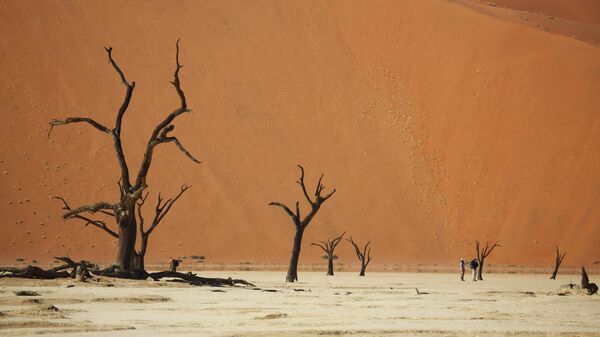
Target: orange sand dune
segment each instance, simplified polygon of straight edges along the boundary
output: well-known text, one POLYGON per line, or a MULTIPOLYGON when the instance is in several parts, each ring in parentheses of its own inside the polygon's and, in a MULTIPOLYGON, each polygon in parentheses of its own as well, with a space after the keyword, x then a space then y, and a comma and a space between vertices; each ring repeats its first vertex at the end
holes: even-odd
POLYGON ((580 22, 597 25, 600 24, 600 6, 597 0, 516 0, 495 0, 491 2, 495 2, 498 6, 503 6, 509 8, 554 16, 580 22))
MULTIPOLYGON (((138 83, 132 104, 125 117, 123 138, 132 174, 136 173, 144 146, 153 126, 177 105, 177 96, 169 83, 174 67, 174 40, 182 37, 182 84, 194 113, 180 117, 174 134, 204 163, 197 166, 168 144, 157 151, 149 182, 151 195, 146 210, 150 218, 156 193, 175 194, 182 183, 194 185, 150 239, 149 261, 163 261, 170 256, 205 255, 210 261, 287 261, 294 229, 281 210, 266 205, 274 200, 291 204, 303 196, 296 183, 298 162, 305 166, 310 187, 323 172, 326 186, 339 190, 318 214, 306 233, 301 262, 320 261, 321 251, 308 243, 345 231, 359 241, 373 240, 373 263, 454 263, 459 257, 472 257, 473 239, 502 240, 503 246, 490 257, 490 263, 521 264, 550 264, 555 243, 568 253, 564 264, 590 264, 600 258, 597 240, 600 234, 600 49, 592 44, 497 18, 450 1, 233 1, 126 2, 0 1, 1 66, 0 185, 0 261, 9 263, 18 257, 45 261, 58 254, 110 262, 115 252, 113 239, 97 229, 61 219, 61 204, 48 196, 63 195, 75 206, 101 200, 116 201, 118 172, 110 138, 85 125, 56 128, 47 140, 48 120, 81 114, 111 126, 124 92, 102 48, 109 45, 128 78, 138 83)), ((347 264, 356 261, 349 244, 341 244, 337 255, 347 264)), ((586 23, 597 24, 596 17, 581 16, 586 23)), ((564 12, 564 17, 591 10, 564 12)))

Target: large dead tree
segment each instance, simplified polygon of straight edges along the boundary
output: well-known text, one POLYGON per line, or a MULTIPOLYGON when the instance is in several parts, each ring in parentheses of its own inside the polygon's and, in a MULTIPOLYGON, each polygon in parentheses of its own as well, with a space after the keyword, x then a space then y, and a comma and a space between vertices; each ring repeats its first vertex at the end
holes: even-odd
POLYGON ((129 81, 112 56, 112 47, 105 48, 110 63, 118 75, 125 88, 125 96, 116 115, 114 127, 110 128, 88 117, 70 117, 63 119, 53 119, 50 123, 49 137, 53 127, 76 123, 84 123, 109 136, 113 140, 115 153, 120 167, 120 199, 116 202, 98 202, 67 210, 63 215, 63 219, 79 219, 85 221, 86 225, 91 224, 103 230, 110 235, 118 239, 117 261, 118 269, 125 273, 134 271, 136 253, 135 249, 137 233, 136 208, 140 199, 147 186, 147 176, 151 166, 154 151, 160 144, 174 143, 182 153, 195 163, 201 163, 186 150, 177 137, 170 134, 175 128, 173 123, 177 117, 187 112, 192 112, 188 108, 186 98, 181 86, 179 74, 182 66, 179 61, 179 39, 176 44, 174 80, 170 82, 174 87, 180 102, 179 106, 155 126, 148 140, 138 172, 135 180, 131 180, 127 161, 123 150, 121 136, 122 121, 131 101, 135 86, 135 81, 129 81), (117 225, 117 230, 110 230, 103 221, 91 219, 91 214, 100 213, 114 217, 117 225))
POLYGON ((371 261, 372 258, 371 253, 371 247, 368 246, 371 244, 371 241, 368 241, 361 252, 358 244, 353 241, 352 237, 346 240, 349 241, 353 246, 355 250, 355 252, 361 264, 361 268, 360 271, 359 276, 365 276, 365 272, 368 265, 371 261))
POLYGON ((300 253, 303 234, 306 228, 317 213, 324 202, 330 198, 336 191, 334 188, 329 194, 323 196, 322 193, 325 187, 322 183, 323 175, 319 178, 314 194, 314 200, 309 196, 304 180, 304 170, 302 166, 298 165, 302 174, 297 182, 300 186, 307 201, 311 207, 309 212, 303 219, 301 216, 299 202, 296 202, 295 213, 287 206, 279 202, 271 202, 269 205, 280 207, 289 215, 296 230, 294 238, 289 266, 286 278, 286 282, 294 282, 298 280, 297 273, 297 267, 300 253))
POLYGON ((138 218, 140 241, 140 250, 135 253, 134 265, 137 270, 145 270, 145 255, 147 251, 148 241, 151 234, 161 222, 174 204, 191 186, 184 185, 180 187, 180 192, 175 197, 164 200, 159 192, 155 208, 155 215, 148 229, 145 229, 145 223, 142 211, 142 208, 148 196, 148 193, 143 197, 138 200, 137 205, 138 218))
POLYGON ((554 270, 550 278, 551 279, 555 280, 560 266, 566 255, 566 253, 561 254, 558 246, 555 247, 556 251, 555 264, 554 270))
POLYGON ((345 232, 339 236, 333 239, 329 239, 326 241, 321 241, 310 244, 319 247, 327 254, 328 264, 327 274, 325 275, 332 276, 334 275, 333 261, 336 256, 335 256, 334 252, 337 246, 342 239, 345 234, 345 232))
POLYGON ((490 246, 490 242, 486 241, 485 247, 482 248, 479 241, 475 241, 476 245, 476 250, 477 258, 479 262, 479 268, 477 272, 477 279, 479 280, 483 280, 482 276, 485 259, 489 256, 496 247, 501 247, 498 240, 490 246))

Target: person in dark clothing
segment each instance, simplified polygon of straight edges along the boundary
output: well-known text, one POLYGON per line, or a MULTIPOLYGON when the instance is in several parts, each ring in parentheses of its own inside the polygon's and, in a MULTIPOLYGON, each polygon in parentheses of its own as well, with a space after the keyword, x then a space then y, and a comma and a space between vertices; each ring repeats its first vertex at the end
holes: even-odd
POLYGON ((169 269, 172 272, 176 272, 179 265, 180 260, 172 258, 171 257, 169 269))
POLYGON ((479 266, 479 264, 477 258, 474 258, 470 263, 470 268, 472 271, 472 279, 473 281, 477 281, 477 269, 479 266))

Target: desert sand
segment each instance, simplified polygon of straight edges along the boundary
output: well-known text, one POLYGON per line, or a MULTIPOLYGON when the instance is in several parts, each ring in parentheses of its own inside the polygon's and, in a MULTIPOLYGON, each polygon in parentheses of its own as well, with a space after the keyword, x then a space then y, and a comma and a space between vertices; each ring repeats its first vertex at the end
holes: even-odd
MULTIPOLYGON (((153 125, 177 104, 177 96, 168 83, 173 72, 175 39, 182 38, 182 84, 194 113, 176 123, 178 137, 204 164, 196 166, 173 147, 160 149, 149 180, 151 197, 174 194, 181 183, 194 186, 152 237, 148 260, 163 263, 171 256, 205 255, 212 262, 286 263, 294 231, 287 217, 266 204, 274 200, 290 203, 303 198, 296 184, 298 162, 305 166, 310 185, 324 172, 327 187, 339 190, 305 233, 306 243, 347 231, 360 241, 373 240, 374 264, 445 263, 473 255, 473 239, 502 240, 503 248, 494 253, 494 264, 551 265, 555 243, 569 253, 564 265, 590 265, 600 260, 599 237, 600 129, 600 48, 580 37, 599 33, 598 1, 554 1, 542 9, 532 1, 499 1, 496 7, 445 1, 377 1, 228 1, 132 2, 0 1, 0 89, 0 215, 0 262, 11 263, 18 258, 47 262, 60 255, 112 263, 115 253, 114 240, 103 233, 74 221, 61 221, 61 204, 48 196, 61 195, 76 205, 117 198, 117 164, 108 138, 85 126, 63 127, 47 138, 49 119, 84 114, 110 125, 123 94, 118 78, 107 63, 103 47, 110 46, 127 76, 138 83, 131 107, 124 119, 123 139, 132 170, 138 167, 142 149, 153 125), (517 20, 527 10, 530 17, 563 18, 554 25, 583 30, 570 35, 517 20)), ((321 251, 305 246, 301 262, 320 262, 321 251)), ((341 244, 338 254, 342 263, 354 262, 351 246, 341 244)))
POLYGON ((484 282, 459 281, 456 274, 398 273, 368 273, 366 277, 358 277, 356 273, 340 272, 334 277, 326 277, 323 272, 301 272, 298 284, 285 284, 283 272, 203 272, 203 276, 244 278, 255 283, 257 289, 195 287, 164 282, 111 280, 104 278, 84 284, 70 281, 0 280, 0 336, 22 336, 42 333, 46 336, 147 336, 151 335, 196 336, 335 336, 339 335, 360 336, 600 336, 600 296, 557 296, 554 292, 561 283, 579 283, 578 276, 561 276, 553 282, 544 275, 488 274, 484 282), (33 290, 40 296, 15 296, 14 291, 33 290))

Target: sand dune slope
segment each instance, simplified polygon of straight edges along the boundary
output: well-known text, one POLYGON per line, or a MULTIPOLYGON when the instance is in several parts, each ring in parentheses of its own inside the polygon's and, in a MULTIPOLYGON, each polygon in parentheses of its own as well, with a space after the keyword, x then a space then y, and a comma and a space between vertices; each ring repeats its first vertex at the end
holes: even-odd
MULTIPOLYGON (((109 44, 128 78, 138 83, 132 104, 125 117, 123 137, 132 175, 137 171, 143 147, 154 125, 177 105, 177 97, 169 82, 174 67, 174 40, 182 37, 182 82, 193 112, 178 119, 174 134, 204 163, 196 166, 170 145, 158 149, 149 182, 152 202, 159 190, 166 196, 177 192, 179 183, 193 185, 151 239, 150 261, 163 261, 169 256, 200 254, 214 261, 286 261, 294 232, 287 216, 266 204, 274 200, 292 204, 303 196, 296 184, 298 163, 304 164, 311 187, 323 172, 326 186, 339 191, 323 208, 306 233, 303 261, 320 261, 321 252, 307 243, 347 230, 358 241, 373 240, 375 263, 447 262, 472 253, 472 239, 502 240, 504 246, 495 253, 494 263, 549 263, 555 243, 568 252, 567 264, 589 263, 600 259, 596 242, 600 232, 600 95, 600 49, 577 40, 495 18, 455 3, 443 1, 366 1, 358 2, 256 1, 106 2, 6 1, 0 3, 1 65, 0 188, 0 260, 43 258, 63 254, 107 261, 115 254, 112 239, 100 231, 60 219, 60 205, 48 196, 63 195, 75 205, 117 198, 117 165, 109 138, 86 126, 58 127, 47 140, 48 120, 84 114, 111 126, 124 92, 102 49, 109 44)), ((338 254, 345 263, 355 261, 350 245, 341 245, 338 254)))

